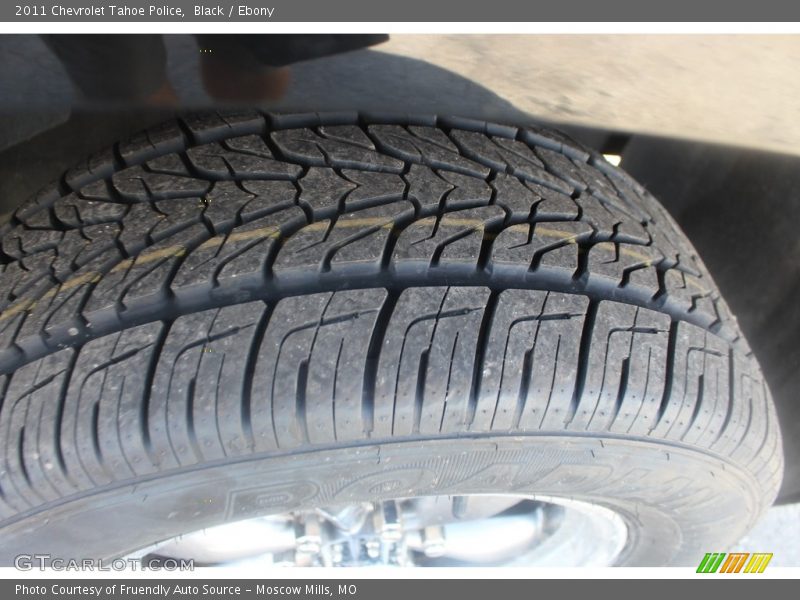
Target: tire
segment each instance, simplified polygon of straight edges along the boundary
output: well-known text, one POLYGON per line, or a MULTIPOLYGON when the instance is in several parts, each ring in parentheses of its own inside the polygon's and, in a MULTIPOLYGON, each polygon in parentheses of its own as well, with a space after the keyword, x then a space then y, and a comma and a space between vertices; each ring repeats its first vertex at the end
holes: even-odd
POLYGON ((782 474, 782 454, 775 412, 761 371, 711 278, 686 237, 653 197, 603 157, 556 133, 451 119, 349 115, 269 115, 232 113, 190 116, 135 137, 91 158, 17 211, 3 233, 0 335, 0 563, 9 564, 19 553, 112 558, 177 534, 246 517, 321 505, 410 495, 515 492, 572 498, 612 508, 625 520, 630 534, 619 565, 696 565, 705 552, 722 550, 739 539, 775 498, 782 474))

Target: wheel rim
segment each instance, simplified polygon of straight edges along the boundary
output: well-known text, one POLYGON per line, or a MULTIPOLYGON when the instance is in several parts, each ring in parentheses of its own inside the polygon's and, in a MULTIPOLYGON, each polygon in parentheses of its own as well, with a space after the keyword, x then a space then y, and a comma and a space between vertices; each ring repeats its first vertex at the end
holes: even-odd
POLYGON ((140 550, 128 556, 148 564, 158 563, 167 559, 192 560, 196 565, 219 566, 370 566, 425 567, 438 566, 612 566, 625 548, 629 532, 623 519, 610 509, 569 499, 537 496, 473 494, 452 496, 428 496, 349 504, 247 519, 183 534, 140 550))

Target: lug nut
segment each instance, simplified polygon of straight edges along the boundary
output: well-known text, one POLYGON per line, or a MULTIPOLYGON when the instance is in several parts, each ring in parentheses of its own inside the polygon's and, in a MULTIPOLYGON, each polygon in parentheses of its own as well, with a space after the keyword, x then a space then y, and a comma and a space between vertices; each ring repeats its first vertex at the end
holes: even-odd
POLYGON ((402 540, 403 536, 403 531, 397 504, 393 501, 387 501, 380 504, 374 514, 374 523, 376 532, 378 532, 382 540, 389 542, 396 542, 402 540))
POLYGON ((443 556, 446 550, 444 530, 441 526, 428 526, 423 529, 422 538, 423 551, 426 557, 433 558, 437 558, 443 556))
POLYGON ((313 517, 308 517, 298 524, 297 547, 297 551, 304 554, 316 554, 320 552, 322 543, 321 528, 319 521, 313 517))

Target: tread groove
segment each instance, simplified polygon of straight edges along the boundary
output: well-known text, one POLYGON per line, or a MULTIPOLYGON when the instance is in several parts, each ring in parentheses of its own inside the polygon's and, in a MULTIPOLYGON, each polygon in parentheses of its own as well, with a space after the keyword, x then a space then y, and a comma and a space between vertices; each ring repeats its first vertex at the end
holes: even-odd
POLYGON ((576 374, 576 379, 575 390, 570 402, 569 408, 564 421, 566 426, 569 426, 575 418, 581 398, 584 396, 584 391, 590 360, 589 360, 594 332, 594 328, 599 308, 599 303, 591 300, 587 308, 579 344, 578 357, 578 366, 576 374))

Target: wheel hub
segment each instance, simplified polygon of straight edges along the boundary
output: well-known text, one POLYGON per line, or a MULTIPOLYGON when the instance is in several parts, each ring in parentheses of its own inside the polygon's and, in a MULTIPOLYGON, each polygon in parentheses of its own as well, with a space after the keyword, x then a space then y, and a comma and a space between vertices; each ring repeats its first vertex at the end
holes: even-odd
POLYGON ((191 559, 202 565, 239 565, 255 562, 275 566, 363 567, 565 565, 611 565, 624 547, 627 531, 622 519, 610 510, 581 502, 510 495, 459 495, 405 498, 328 507, 245 520, 182 535, 132 554, 145 562, 164 558, 191 559))

